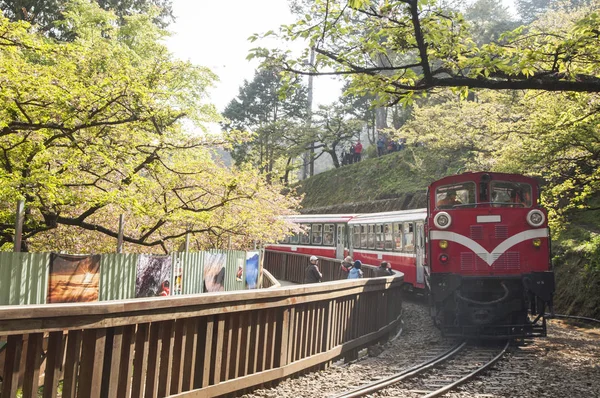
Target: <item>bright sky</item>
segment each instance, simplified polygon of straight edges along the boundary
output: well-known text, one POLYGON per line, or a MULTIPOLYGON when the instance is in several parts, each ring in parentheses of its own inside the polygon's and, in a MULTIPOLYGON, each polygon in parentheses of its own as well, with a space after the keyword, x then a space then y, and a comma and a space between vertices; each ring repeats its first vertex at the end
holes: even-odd
MULTIPOLYGON (((177 19, 170 27, 173 34, 166 43, 177 58, 190 61, 195 64, 208 67, 219 76, 220 81, 211 93, 211 99, 220 111, 237 95, 244 79, 251 81, 258 64, 257 60, 249 61, 245 59, 250 49, 261 44, 248 42, 248 37, 255 33, 263 33, 269 30, 275 30, 282 24, 291 23, 293 19, 286 0, 230 0, 222 2, 202 0, 173 0, 174 13, 177 19)), ((329 79, 319 78, 314 81, 314 104, 332 103, 340 96, 339 85, 329 79)))
MULTIPOLYGON (((237 95, 244 79, 251 81, 258 64, 257 60, 249 61, 245 59, 252 47, 262 44, 251 43, 246 39, 254 33, 264 33, 271 29, 275 30, 282 24, 291 23, 293 19, 286 0, 230 0, 221 2, 204 0, 172 0, 176 22, 170 25, 173 34, 166 43, 177 58, 190 61, 195 64, 208 67, 219 76, 220 81, 211 93, 211 102, 215 104, 220 112, 237 95)), ((321 77, 314 80, 314 105, 332 103, 339 97, 341 84, 330 78, 321 77)), ((502 0, 504 4, 512 8, 513 0, 502 0)))

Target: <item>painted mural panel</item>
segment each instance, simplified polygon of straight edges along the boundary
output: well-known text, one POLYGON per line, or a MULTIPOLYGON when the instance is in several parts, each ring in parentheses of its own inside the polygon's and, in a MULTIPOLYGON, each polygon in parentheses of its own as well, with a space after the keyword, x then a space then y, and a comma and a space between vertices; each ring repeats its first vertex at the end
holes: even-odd
POLYGON ((171 256, 162 256, 140 255, 138 259, 136 281, 136 290, 135 297, 170 296, 170 284, 172 263, 171 256))
POLYGON ((206 253, 204 264, 204 280, 205 292, 218 292, 224 290, 225 272, 225 268, 227 260, 227 255, 223 253, 206 253))
POLYGON ((52 253, 50 259, 49 279, 47 303, 89 302, 98 300, 99 294, 99 285, 100 275, 99 271, 101 255, 95 255, 83 256, 59 254, 52 253))

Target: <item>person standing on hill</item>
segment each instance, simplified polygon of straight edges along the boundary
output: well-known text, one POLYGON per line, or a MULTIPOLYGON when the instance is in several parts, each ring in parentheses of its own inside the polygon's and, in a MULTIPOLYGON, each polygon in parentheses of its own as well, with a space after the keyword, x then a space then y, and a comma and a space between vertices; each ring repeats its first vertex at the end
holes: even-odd
POLYGON ((355 149, 356 149, 354 144, 351 144, 349 152, 349 164, 350 164, 354 163, 355 159, 355 149))
POLYGON ((319 283, 322 279, 322 275, 318 267, 318 258, 314 255, 310 257, 310 264, 306 267, 305 272, 304 283, 319 283))
POLYGON ((377 146, 378 156, 383 156, 385 151, 385 141, 383 137, 384 136, 379 136, 377 143, 377 146))
POLYGON ((363 148, 363 147, 360 140, 359 139, 354 147, 355 149, 354 154, 355 152, 354 158, 354 162, 360 162, 361 160, 361 156, 363 148))

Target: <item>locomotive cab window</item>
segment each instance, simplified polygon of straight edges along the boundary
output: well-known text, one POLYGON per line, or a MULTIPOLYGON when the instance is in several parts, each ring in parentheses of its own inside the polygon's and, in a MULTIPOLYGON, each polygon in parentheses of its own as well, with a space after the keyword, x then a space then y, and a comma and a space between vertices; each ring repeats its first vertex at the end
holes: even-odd
POLYGON ((491 181, 491 201, 493 207, 523 207, 528 208, 532 206, 532 188, 530 184, 506 181, 491 181))
POLYGON ((436 207, 440 209, 448 209, 466 207, 474 207, 476 203, 476 186, 474 182, 467 182, 437 187, 436 192, 436 207))

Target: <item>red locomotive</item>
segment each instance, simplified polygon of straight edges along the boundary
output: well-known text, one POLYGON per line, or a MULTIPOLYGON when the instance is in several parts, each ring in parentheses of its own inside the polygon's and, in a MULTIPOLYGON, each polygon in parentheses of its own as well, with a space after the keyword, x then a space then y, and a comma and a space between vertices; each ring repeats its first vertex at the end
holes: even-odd
POLYGON ((433 318, 446 336, 495 337, 499 338, 512 337, 546 336, 546 309, 552 310, 552 301, 554 290, 554 277, 550 262, 550 240, 546 211, 539 204, 539 186, 533 178, 512 174, 477 172, 446 177, 431 184, 428 190, 428 215, 427 219, 429 279, 433 318))

